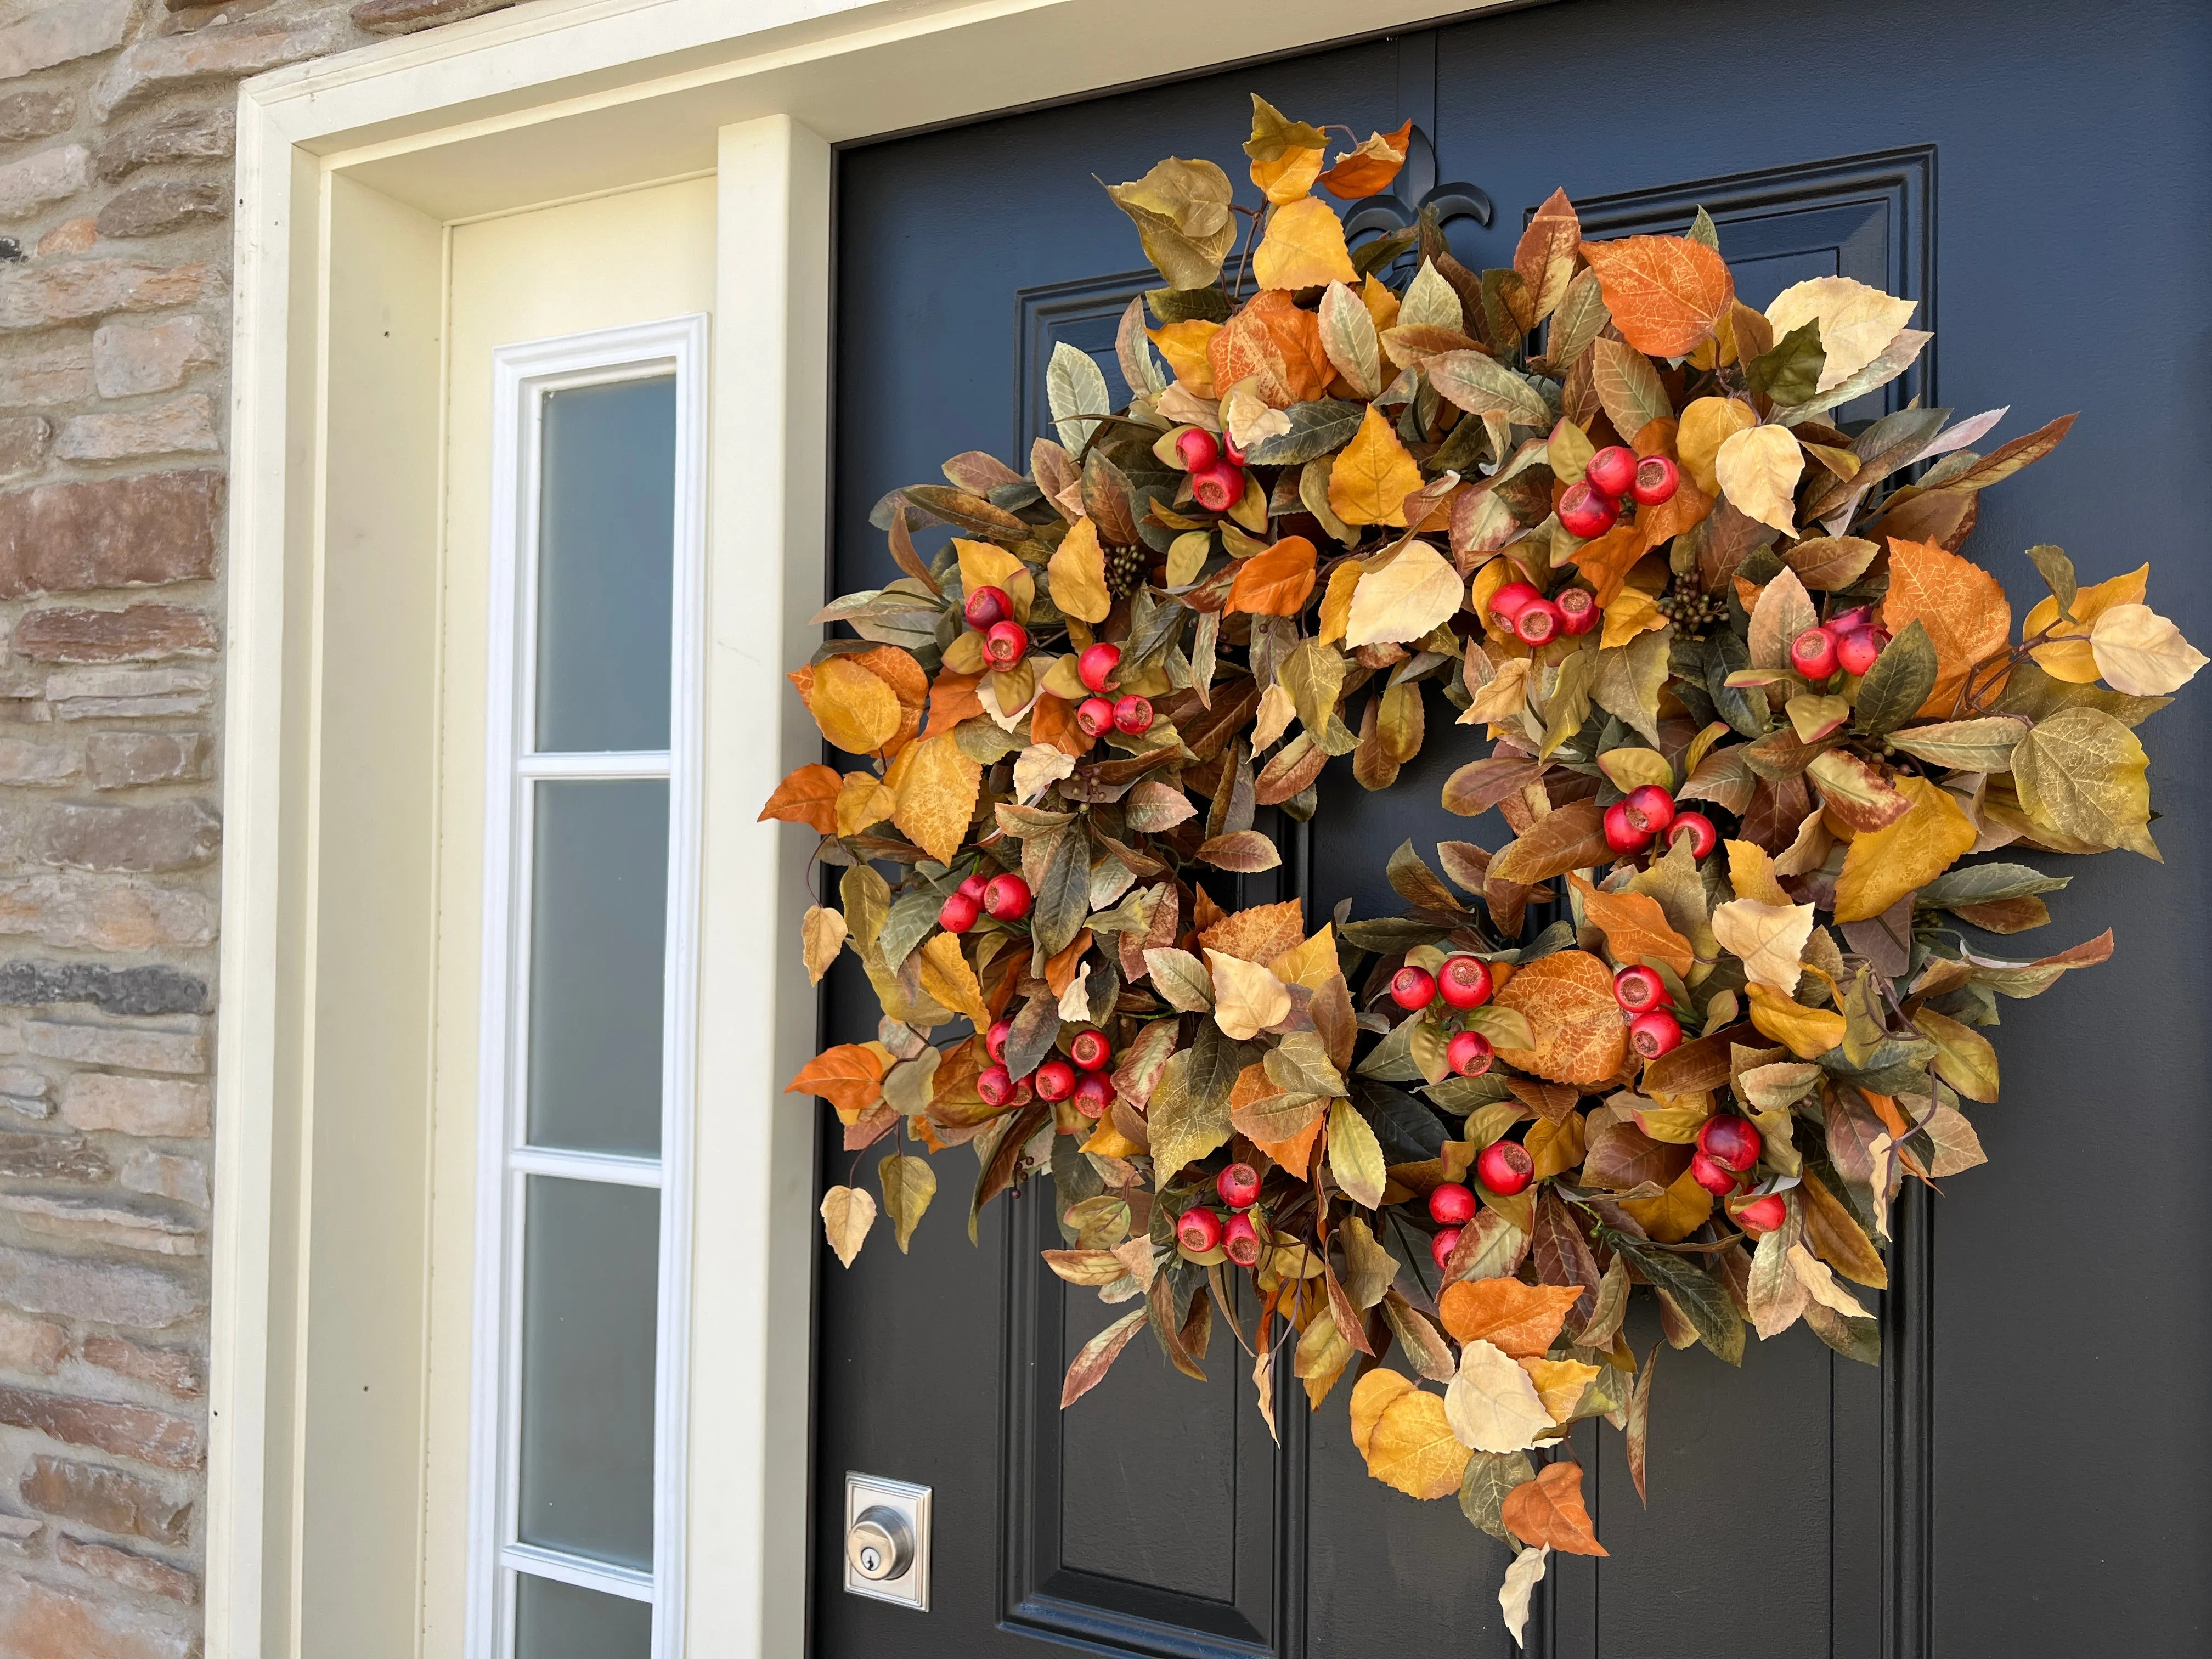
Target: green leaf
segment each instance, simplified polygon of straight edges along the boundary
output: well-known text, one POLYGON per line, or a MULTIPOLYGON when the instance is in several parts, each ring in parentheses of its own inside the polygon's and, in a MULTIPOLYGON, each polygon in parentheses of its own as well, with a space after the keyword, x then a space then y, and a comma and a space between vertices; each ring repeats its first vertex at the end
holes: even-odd
POLYGON ((1528 1051, 1535 1048, 1534 1034, 1527 1017, 1517 1011, 1492 1003, 1468 1012, 1464 1017, 1467 1027, 1487 1038, 1495 1048, 1528 1051))
POLYGON ((1671 626, 1641 633, 1626 645, 1600 651, 1591 691, 1593 701, 1631 726, 1656 747, 1660 744, 1657 724, 1660 696, 1667 679, 1673 635, 1671 626))
POLYGON ((1601 285, 1594 270, 1583 269, 1571 282, 1566 294, 1547 326, 1546 358, 1552 372, 1562 375, 1600 337, 1611 320, 1602 296, 1601 285))
POLYGON ((1520 1542, 1504 1526, 1500 1517, 1504 1499, 1513 1489, 1534 1479, 1534 1471, 1525 1452, 1496 1453, 1475 1451, 1471 1454, 1459 1491, 1459 1505, 1470 1523, 1509 1547, 1517 1547, 1520 1542))
POLYGON ((1080 826, 1072 826, 1044 838, 1031 837, 1025 848, 1024 866, 1036 855, 1042 867, 1035 885, 1031 926, 1036 948, 1048 958, 1066 947, 1079 932, 1087 915, 1090 872, 1088 834, 1080 826), (1041 854, 1038 849, 1041 838, 1046 842, 1041 854))
POLYGON ((2027 550, 2027 555, 2045 581, 2057 602, 2060 617, 2069 623, 2076 621, 2071 610, 2079 588, 2072 562, 2061 548, 2052 544, 2039 544, 2027 550))
POLYGON ((1746 381, 1753 391, 1765 394, 1777 404, 1785 406, 1808 402, 1815 395, 1825 363, 1825 354, 1820 343, 1820 324, 1816 319, 1791 331, 1769 350, 1745 366, 1746 381))
POLYGON ((1991 706, 1992 713, 2016 714, 2038 722, 2067 708, 2089 708, 2106 713, 2131 728, 2173 702, 2170 696, 2141 696, 2121 693, 2096 684, 2075 684, 2055 679, 2031 659, 2014 665, 2002 694, 1991 706))
POLYGON ((1111 398, 1103 373, 1088 353, 1065 340, 1056 343, 1047 371, 1047 394, 1050 412, 1063 446, 1072 453, 1079 453, 1099 422, 1076 418, 1080 416, 1110 414, 1111 398))
POLYGON ((1357 1203, 1370 1208, 1379 1205, 1389 1178, 1380 1145, 1373 1131, 1347 1099, 1339 1099, 1330 1107, 1328 1132, 1329 1170, 1337 1185, 1357 1203))
POLYGON ((894 1224, 896 1242, 902 1253, 907 1253, 913 1232, 936 1193, 938 1183, 933 1166, 925 1159, 918 1157, 896 1154, 884 1158, 877 1167, 884 1198, 884 1210, 894 1224))
POLYGON ((1940 672, 1936 650, 1922 623, 1917 618, 1891 641, 1862 681, 1855 705, 1855 729, 1869 736, 1882 736, 1894 731, 1914 715, 1933 690, 1940 672))
POLYGON ((2014 780, 2022 808, 2035 824, 2071 840, 2100 848, 2124 847, 2154 859, 2160 856, 2148 832, 2148 757, 2131 731, 2113 716, 2087 707, 2064 710, 2037 724, 2021 741, 2013 756, 2014 780))
POLYGON ((1186 320, 1204 320, 1225 323, 1233 313, 1227 299, 1219 288, 1206 286, 1185 289, 1165 288, 1146 290, 1144 298, 1156 319, 1163 325, 1186 320))
POLYGON ((1303 463, 1344 447, 1358 431, 1367 404, 1332 399, 1294 404, 1285 412, 1291 423, 1289 430, 1257 441, 1246 451, 1248 462, 1260 465, 1285 465, 1303 463))
POLYGON ((1656 1288, 1664 1292, 1712 1352, 1731 1364, 1741 1364, 1744 1345, 1744 1327, 1724 1287, 1716 1277, 1669 1251, 1616 1236, 1611 1241, 1618 1251, 1627 1255, 1656 1288))
POLYGON ((1406 1018, 1395 1026, 1355 1068, 1356 1074, 1392 1083, 1422 1080, 1424 1074, 1412 1055, 1411 1043, 1415 1029, 1422 1022, 1406 1018))
POLYGON ((1545 399, 1526 380, 1486 353, 1470 349, 1443 353, 1426 362, 1424 370, 1439 396, 1472 415, 1501 414, 1517 424, 1548 428, 1554 416, 1545 399))
POLYGON ((1918 890, 1918 904, 1932 908, 1951 908, 1961 904, 1985 903, 2057 891, 2070 884, 2071 877, 2050 877, 2028 866, 2008 862, 1957 867, 1945 872, 1918 890))
POLYGON ((2028 724, 2016 716, 1989 716, 1899 730, 1890 734, 1889 746, 1936 765, 1965 772, 1992 773, 2009 771, 2013 750, 2029 728, 2028 724))
POLYGON ((1194 1091, 1189 1085, 1193 1051, 1184 1050, 1171 1056, 1162 1071, 1148 1105, 1147 1118, 1151 1150, 1158 1178, 1164 1184, 1185 1166, 1211 1153, 1228 1140, 1231 1129, 1226 1091, 1218 1097, 1194 1091))

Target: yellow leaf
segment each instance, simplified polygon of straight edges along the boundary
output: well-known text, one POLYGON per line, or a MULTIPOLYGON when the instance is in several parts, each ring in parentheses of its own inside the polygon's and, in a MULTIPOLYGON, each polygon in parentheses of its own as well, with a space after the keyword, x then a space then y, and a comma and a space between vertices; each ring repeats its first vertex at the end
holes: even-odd
POLYGON ((991 1020, 976 976, 963 955, 958 935, 939 932, 921 948, 920 975, 923 990, 945 1006, 969 1018, 980 1030, 988 1027, 991 1020))
POLYGON ((1249 167, 1252 182, 1277 206, 1287 205, 1306 197, 1320 172, 1325 152, 1324 149, 1296 147, 1286 149, 1271 160, 1254 160, 1249 167))
POLYGON ((1631 892, 1614 894, 1596 888, 1577 872, 1569 878, 1583 898, 1584 915, 1606 935, 1607 946, 1616 962, 1624 966, 1642 963, 1662 963, 1679 976, 1687 977, 1695 963, 1695 953, 1688 941, 1672 927, 1657 900, 1647 895, 1631 892))
POLYGON ((802 923, 804 958, 811 983, 818 984, 840 951, 848 934, 848 925, 842 915, 836 910, 817 905, 809 907, 802 923))
POLYGON ((1462 1445, 1476 1450, 1499 1453, 1526 1449, 1551 1431, 1554 1424, 1529 1376, 1513 1358, 1487 1340, 1477 1338, 1464 1345, 1458 1370, 1447 1389, 1440 1413, 1462 1445))
POLYGON ((1814 921, 1814 907, 1810 904, 1780 906, 1739 898, 1717 907, 1711 919, 1715 937, 1721 945, 1741 959, 1749 981, 1771 987, 1785 995, 1793 993, 1802 975, 1802 956, 1814 921))
POLYGON ((2089 638, 2096 623, 2106 611, 2120 605, 2142 604, 2145 597, 2148 564, 2135 570, 2077 591, 2071 609, 2075 622, 2069 624, 2060 619, 2056 596, 2047 596, 2033 606, 2021 625, 2023 639, 2033 638, 2051 629, 2047 641, 2031 648, 2030 655, 2051 677, 2073 684, 2093 684, 2100 675, 2089 638))
POLYGON ((1414 1498, 1429 1500, 1456 1492, 1471 1455, 1458 1440, 1446 1415, 1445 1402, 1433 1393, 1410 1388, 1389 1402, 1372 1426, 1366 1450, 1370 1475, 1414 1498))
POLYGON ((896 732, 902 718, 898 696, 888 684, 842 656, 832 656, 814 665, 811 708, 825 738, 836 749, 855 755, 872 754, 882 749, 896 732))
POLYGON ((877 1206, 868 1191, 839 1185, 829 1188, 819 1208, 828 1242, 842 1265, 849 1269, 877 1216, 877 1206))
POLYGON ((1498 665, 1492 680, 1475 692, 1468 709, 1457 723, 1468 724, 1486 722, 1501 725, 1518 721, 1526 705, 1528 680, 1532 663, 1528 658, 1510 658, 1498 665))
POLYGON ((1771 855, 1753 842, 1734 840, 1726 842, 1731 888, 1739 898, 1752 899, 1764 904, 1788 907, 1796 902, 1778 884, 1771 855))
POLYGON ((842 781, 835 807, 836 832, 840 836, 853 836, 891 816, 896 808, 896 796, 882 781, 866 772, 846 775, 842 781))
POLYGON ((1883 626, 1894 636, 1915 620, 1920 621, 1936 652, 1939 678, 1917 713, 1923 717, 1949 718, 1971 668, 2008 645, 2010 607, 1997 580, 1978 565, 1934 544, 1890 538, 1890 586, 1883 604, 1883 626))
POLYGON ((1331 1177, 1354 1203, 1371 1208, 1379 1205, 1389 1178, 1383 1154, 1376 1133, 1347 1098, 1334 1101, 1328 1111, 1328 1166, 1331 1177))
POLYGON ((1346 246, 1342 223, 1327 201, 1304 196, 1273 209, 1266 232, 1253 257, 1253 273, 1262 288, 1291 290, 1358 280, 1346 246))
POLYGON ((1387 1407, 1399 1397, 1414 1389, 1413 1382, 1401 1373, 1378 1367, 1358 1380, 1350 1398, 1351 1438, 1364 1459, 1368 1455, 1374 1428, 1387 1407))
POLYGON ((1206 531, 1193 531, 1178 535, 1170 545, 1166 570, 1166 586, 1170 588, 1184 587, 1195 580, 1212 550, 1212 536, 1206 531))
POLYGON ((1794 497, 1804 460, 1797 440, 1787 428, 1770 425, 1752 427, 1734 434, 1721 443, 1716 455, 1715 471, 1717 482, 1729 501, 1747 516, 1773 526, 1786 536, 1795 536, 1794 497))
POLYGON ((1362 577, 1353 592, 1345 641, 1352 647, 1378 643, 1399 643, 1419 640, 1445 623, 1460 609, 1466 593, 1465 582, 1450 563, 1425 543, 1415 542, 1404 548, 1389 564, 1362 577))
POLYGON ((1397 295, 1370 273, 1364 279, 1360 293, 1361 302, 1367 308, 1378 335, 1396 325, 1401 312, 1401 303, 1397 295))
POLYGON ((1095 521, 1087 516, 1075 521, 1048 563, 1048 583, 1054 603, 1063 613, 1091 623, 1104 621, 1113 604, 1105 582, 1105 557, 1095 521))
POLYGON ((1682 469, 1707 496, 1721 493, 1716 468, 1718 450, 1728 439, 1758 424, 1757 414, 1747 403, 1728 398, 1709 397, 1694 400, 1682 414, 1677 435, 1677 453, 1682 469))
POLYGON ((1900 898, 1929 882, 1976 844, 1978 832, 1954 796, 1928 779, 1900 775, 1895 787, 1913 803, 1907 813, 1886 828, 1858 834, 1851 842, 1838 881, 1833 911, 1838 922, 1864 921, 1881 915, 1900 898))
POLYGON ((1283 1020, 1291 1011, 1291 1000, 1281 980, 1263 966, 1210 948, 1205 951, 1212 971, 1215 998, 1214 1017, 1220 1030, 1233 1040, 1246 1041, 1283 1020))
POLYGON ((1620 1206, 1640 1224, 1652 1239, 1667 1243, 1679 1243, 1710 1218, 1715 1196, 1699 1185, 1686 1170, 1661 1195, 1652 1199, 1624 1200, 1620 1206))
POLYGON ((2148 830, 2149 810, 2146 753, 2133 732, 2117 718, 2097 708, 2076 706, 2064 708, 2035 724, 2014 748, 2012 758, 2014 782, 2021 806, 2038 831, 2092 848, 2125 847, 2154 859, 2160 856, 2148 830))
POLYGON ((1319 642, 1328 645, 1345 637, 1348 625, 1351 606, 1355 589, 1364 573, 1360 562, 1347 559, 1334 568, 1319 610, 1319 642))
POLYGON ((1271 971, 1286 984, 1298 984, 1316 992, 1341 969, 1332 924, 1324 924, 1318 933, 1293 949, 1279 955, 1267 964, 1271 971))
POLYGON ((1847 1025, 1844 1016, 1832 1011, 1811 1009, 1765 986, 1754 983, 1747 987, 1751 1018, 1757 1030, 1775 1041, 1784 1043, 1797 1059, 1812 1060, 1829 1052, 1843 1042, 1847 1025))
POLYGON ((954 733, 945 732, 909 745, 892 765, 887 779, 896 799, 892 820, 907 836, 940 863, 950 863, 965 840, 979 793, 982 767, 962 750, 954 733))
POLYGON ((1809 321, 1818 320, 1825 359, 1818 388, 1825 392, 1838 385, 1872 362, 1890 344, 1917 308, 1917 301, 1893 297, 1851 278, 1838 276, 1809 279, 1785 289, 1765 310, 1778 341, 1809 321))
POLYGON ((1639 634, 1668 626, 1668 618, 1659 611, 1655 597, 1634 586, 1624 586, 1604 609, 1601 647, 1608 649, 1625 645, 1639 634))
POLYGON ((1600 1367, 1571 1359, 1555 1360, 1540 1358, 1523 1358, 1518 1362, 1534 1382, 1544 1408, 1550 1413, 1554 1424, 1563 1425, 1569 1420, 1590 1382, 1599 1374, 1600 1367))
POLYGON ((1334 459, 1329 475, 1329 506, 1346 524, 1404 526, 1403 500, 1423 485, 1419 468, 1376 405, 1370 404, 1357 434, 1334 459))
POLYGON ((2091 634, 2091 648, 2100 673, 2112 689, 2132 696, 2154 696, 2171 694, 2191 679, 2208 660, 2188 642, 2172 622, 2140 604, 2114 605, 2098 618, 2091 634))
POLYGON ((1177 382, 1199 398, 1212 398, 1216 394, 1209 345, 1222 325, 1209 320, 1192 319, 1146 331, 1176 375, 1177 382))

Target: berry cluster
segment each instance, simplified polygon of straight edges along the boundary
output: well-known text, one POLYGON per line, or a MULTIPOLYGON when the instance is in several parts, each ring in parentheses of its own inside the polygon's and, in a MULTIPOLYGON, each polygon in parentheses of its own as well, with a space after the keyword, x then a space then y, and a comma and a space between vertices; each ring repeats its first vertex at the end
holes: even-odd
POLYGON ((1155 713, 1148 698, 1131 694, 1113 699, 1105 695, 1122 657, 1120 646, 1100 641, 1084 649, 1078 659, 1078 678, 1091 694, 1076 708, 1077 724, 1087 737, 1096 738, 1112 730, 1129 736, 1140 735, 1152 726, 1155 713))
POLYGON ((1175 1232, 1178 1244, 1189 1256, 1204 1257, 1218 1249, 1238 1266, 1249 1267, 1258 1263, 1262 1244, 1253 1212, 1261 1196, 1261 1177, 1252 1164, 1236 1161, 1223 1170, 1216 1178, 1216 1194, 1229 1213, 1225 1215, 1203 1205, 1194 1206, 1179 1218, 1175 1232))
POLYGON ((966 595, 963 613, 969 626, 982 635, 981 654, 994 670, 1006 671, 1018 665, 1027 654, 1030 642, 1027 629, 1015 619, 1012 600, 1004 588, 986 585, 966 595))
POLYGON ((1489 600, 1492 616, 1528 646, 1541 646, 1559 635, 1578 636, 1593 631, 1603 617, 1592 590, 1571 586, 1547 598, 1525 580, 1516 580, 1501 586, 1489 600))
POLYGON ((1638 459, 1629 448, 1616 445, 1597 451, 1586 464, 1583 481, 1567 487, 1556 508, 1561 525, 1577 538, 1589 539, 1606 533, 1619 520, 1624 496, 1641 506, 1656 506, 1672 499, 1679 485, 1679 471, 1674 462, 1662 454, 1638 459))
MULTIPOLYGON (((1440 997, 1449 1008, 1463 1012, 1486 1004, 1492 994, 1495 981, 1488 962, 1469 954, 1455 954, 1445 959, 1436 974, 1412 963, 1398 969, 1389 982, 1389 994, 1399 1006, 1413 1013, 1425 1010, 1440 997)), ((1462 1076, 1476 1076, 1488 1071, 1494 1055, 1493 1045, 1480 1032, 1464 1029, 1455 1031, 1447 1042, 1446 1060, 1455 1072, 1462 1076)))
POLYGON ((945 901, 939 914, 939 924, 948 932, 963 935, 975 926, 981 915, 1006 924, 1018 921, 1029 914, 1033 896, 1029 883, 1018 874, 1006 872, 987 879, 978 873, 969 876, 945 901))
POLYGON ((1841 613, 1828 622, 1802 631, 1793 640, 1789 652, 1791 668, 1812 682, 1825 682, 1839 672, 1862 677, 1872 667, 1892 636, 1873 620, 1873 607, 1866 605, 1841 613))
POLYGON ((1087 1119, 1101 1119, 1111 1105, 1116 1093, 1105 1071, 1114 1059, 1109 1042, 1102 1031, 1089 1028, 1079 1030, 1066 1042, 1067 1058, 1050 1057, 1020 1079, 1012 1076, 1005 1061, 1013 1021, 1003 1018, 990 1027, 984 1042, 992 1064, 977 1077, 975 1091, 984 1103, 994 1108, 1018 1105, 1030 1095, 1050 1103, 1068 1101, 1087 1119))
POLYGON ((1672 623, 1679 638, 1700 639, 1727 623, 1729 613, 1725 597, 1704 591, 1694 571, 1674 574, 1668 590, 1656 600, 1656 611, 1672 623))
POLYGON ((1172 436, 1173 454, 1188 475, 1193 498, 1203 510, 1216 513, 1226 513, 1242 500, 1246 491, 1245 455, 1225 432, 1218 435, 1201 427, 1180 428, 1172 436))
POLYGON ((1662 835, 1668 848, 1686 836, 1692 858, 1703 860, 1718 843, 1718 830, 1705 814, 1693 811, 1678 811, 1673 793, 1659 785, 1643 785, 1631 791, 1624 799, 1607 808, 1602 819, 1608 848, 1620 856, 1632 856, 1643 851, 1662 835))
POLYGON ((1106 581, 1109 592, 1116 599, 1129 596, 1143 585, 1149 573, 1151 556, 1146 548, 1139 545, 1109 549, 1106 556, 1106 581))

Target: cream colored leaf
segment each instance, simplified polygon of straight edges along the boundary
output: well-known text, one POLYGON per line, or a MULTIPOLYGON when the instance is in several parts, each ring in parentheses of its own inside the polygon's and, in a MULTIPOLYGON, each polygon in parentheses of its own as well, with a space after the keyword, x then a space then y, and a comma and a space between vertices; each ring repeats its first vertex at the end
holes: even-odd
POLYGON ((1017 756, 1013 769, 1013 781, 1018 802, 1027 805, 1040 798, 1051 784, 1071 775, 1075 767, 1075 757, 1054 744, 1036 744, 1024 749, 1017 756))
POLYGON ((1785 535, 1795 536, 1794 497, 1803 465, 1802 453, 1794 434, 1782 427, 1765 424, 1735 433, 1720 444, 1715 467, 1717 480, 1729 501, 1747 516, 1775 527, 1785 535))
POLYGON ((1371 316, 1358 297, 1341 283, 1332 283, 1324 293, 1319 308, 1322 346, 1330 362, 1360 398, 1372 398, 1382 391, 1379 338, 1371 316))
POLYGON ((1078 971, 1059 999, 1058 1012, 1064 1021, 1077 1023, 1087 1022, 1090 1018, 1088 981, 1091 966, 1086 963, 1078 971))
POLYGON ((1402 298, 1397 322, 1401 326, 1428 325, 1455 331, 1462 330, 1465 319, 1462 306, 1455 291, 1435 268, 1433 263, 1425 258, 1402 298))
POLYGON ((1874 1316, 1838 1282, 1828 1267, 1815 1257, 1802 1243, 1794 1243, 1789 1247, 1787 1260, 1792 1270, 1812 1299, 1846 1316, 1856 1318, 1869 1318, 1874 1316))
POLYGON ((1220 399, 1220 415, 1231 440, 1240 450, 1249 449, 1266 439, 1291 432, 1292 426, 1288 414, 1267 404, 1257 393, 1258 379, 1255 375, 1240 381, 1228 390, 1220 399))
POLYGON ((2112 689, 2134 696, 2168 696, 2194 678, 2208 659, 2185 640, 2173 622, 2139 604, 2113 605, 2097 618, 2090 635, 2090 646, 2099 673, 2112 689))
POLYGON ((1717 907, 1711 916, 1713 933, 1722 945, 1743 961, 1747 979, 1772 987, 1787 995, 1795 989, 1801 974, 1802 954, 1815 921, 1814 907, 1809 904, 1781 907, 1740 898, 1717 907))
POLYGON ((818 984, 837 956, 848 935, 848 923, 840 911, 817 905, 808 908, 802 924, 804 957, 811 983, 818 984))
POLYGON ((1263 750, 1279 739, 1296 714, 1296 708, 1290 693, 1278 682, 1270 684, 1261 697, 1250 741, 1254 751, 1263 750))
POLYGON ((828 1189, 819 1208, 829 1244, 844 1267, 849 1268, 857 1255, 877 1215, 877 1204, 868 1191, 838 1185, 828 1189))
POLYGON ((1523 1548, 1508 1567, 1498 1595, 1504 1624, 1518 1647, 1525 1647, 1524 1632, 1529 1615, 1532 1594, 1545 1575, 1549 1547, 1523 1548))
POLYGON ((1445 1394, 1445 1411, 1453 1431, 1462 1443, 1477 1451, 1508 1452, 1528 1449, 1553 1430, 1553 1423, 1531 1378, 1517 1361, 1488 1341, 1478 1339, 1463 1347, 1460 1366, 1445 1394))
POLYGON ((1826 392, 1872 362, 1897 337, 1917 307, 1917 301, 1893 297, 1849 277, 1838 276, 1808 279, 1785 289, 1765 310, 1778 341, 1808 321, 1818 320, 1825 359, 1818 388, 1826 392))
POLYGON ((1211 969, 1214 997, 1214 1017, 1220 1030, 1233 1040, 1246 1041, 1283 1020, 1291 1012, 1291 1001, 1287 988, 1275 975, 1263 966, 1208 948, 1205 953, 1211 969))
POLYGON ((1526 706, 1532 659, 1511 657, 1499 665, 1492 679, 1476 694, 1467 712, 1457 723, 1464 724, 1480 723, 1510 724, 1519 720, 1526 706))
POLYGON ((1449 619, 1460 609, 1465 597, 1465 583, 1452 564, 1426 544, 1417 541, 1404 548, 1389 565, 1364 575, 1354 590, 1346 635, 1347 646, 1405 642, 1420 639, 1449 619))

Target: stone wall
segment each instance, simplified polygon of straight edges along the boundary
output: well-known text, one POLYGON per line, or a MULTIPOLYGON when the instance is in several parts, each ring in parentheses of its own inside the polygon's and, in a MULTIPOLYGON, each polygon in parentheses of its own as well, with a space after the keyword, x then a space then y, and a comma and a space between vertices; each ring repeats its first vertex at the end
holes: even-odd
POLYGON ((221 826, 224 486, 234 88, 243 76, 510 4, 514 0, 0 0, 0 1659, 186 1659, 200 1651, 208 1334, 212 1043, 221 826))

